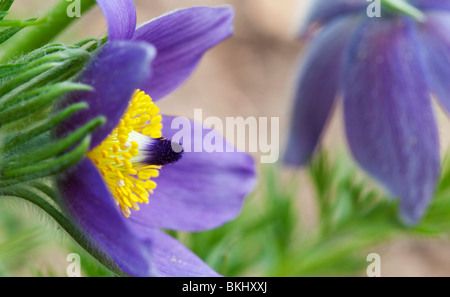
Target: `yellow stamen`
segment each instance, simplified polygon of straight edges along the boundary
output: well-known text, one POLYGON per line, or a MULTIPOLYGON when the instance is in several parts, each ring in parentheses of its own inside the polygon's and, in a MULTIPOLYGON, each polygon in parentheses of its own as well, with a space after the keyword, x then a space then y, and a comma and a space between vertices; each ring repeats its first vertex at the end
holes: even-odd
POLYGON ((156 183, 151 178, 158 177, 161 166, 151 165, 144 165, 137 162, 133 162, 133 158, 139 156, 139 144, 134 141, 129 141, 130 133, 135 132, 154 138, 160 138, 162 134, 161 114, 159 115, 159 109, 145 92, 138 90, 134 94, 127 110, 120 121, 118 125, 102 143, 87 154, 87 157, 92 160, 103 177, 116 203, 120 208, 125 217, 129 217, 131 213, 130 209, 139 210, 137 203, 149 203, 149 194, 151 194, 156 187, 156 183))

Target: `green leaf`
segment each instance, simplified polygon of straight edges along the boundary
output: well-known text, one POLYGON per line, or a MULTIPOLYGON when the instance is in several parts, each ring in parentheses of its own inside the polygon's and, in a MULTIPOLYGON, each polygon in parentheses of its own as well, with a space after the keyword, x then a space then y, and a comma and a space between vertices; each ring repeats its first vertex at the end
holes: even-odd
POLYGON ((8 64, 0 65, 0 80, 2 80, 17 73, 27 65, 27 63, 17 63, 13 64, 8 64))
MULTIPOLYGON (((67 16, 67 1, 63 0, 60 0, 55 6, 46 13, 44 15, 42 19, 30 24, 22 21, 21 22, 13 25, 28 25, 27 29, 20 32, 17 36, 13 38, 14 42, 5 43, 0 54, 0 63, 8 62, 16 57, 18 53, 28 53, 49 43, 66 28, 79 18, 71 18, 67 16)), ((96 5, 96 0, 80 0, 82 11, 84 13, 96 5)))
POLYGON ((4 43, 6 41, 17 33, 22 29, 20 28, 11 28, 0 31, 0 44, 4 43))
POLYGON ((107 121, 103 117, 99 117, 92 120, 91 121, 67 136, 67 137, 60 140, 50 142, 47 144, 31 152, 27 152, 26 154, 16 154, 11 158, 4 161, 8 163, 7 169, 4 169, 5 173, 5 176, 8 176, 7 172, 15 171, 13 169, 23 168, 27 166, 27 164, 34 164, 36 163, 58 155, 62 153, 74 145, 99 127, 107 121))
POLYGON ((9 136, 9 140, 7 140, 4 149, 6 151, 10 150, 50 130, 68 118, 74 113, 80 110, 88 108, 88 104, 84 103, 73 104, 62 111, 51 117, 45 120, 41 123, 36 124, 35 126, 25 131, 16 132, 14 136, 9 136))
POLYGON ((59 173, 73 166, 83 159, 89 148, 90 141, 90 137, 86 137, 77 147, 61 156, 49 160, 45 162, 41 162, 37 164, 33 164, 23 168, 13 169, 10 170, 6 169, 2 170, 0 176, 0 188, 4 187, 5 188, 18 184, 59 173))
MULTIPOLYGON (((5 42, 12 37, 17 33, 21 31, 25 26, 13 26, 13 27, 0 31, 0 44, 4 43, 5 42)), ((30 24, 31 26, 31 23, 36 21, 36 19, 32 19, 25 21, 26 24, 30 24)), ((2 21, 1 20, 0 23, 0 27, 2 23, 2 21)), ((0 13, 0 18, 1 16, 1 11, 0 13)))
POLYGON ((66 51, 46 56, 30 63, 18 74, 6 81, 0 88, 0 107, 5 108, 6 102, 13 100, 25 92, 25 91, 53 83, 62 82, 71 78, 79 73, 90 59, 90 54, 83 50, 71 49, 66 51))
POLYGON ((2 111, 0 111, 0 126, 19 120, 48 106, 64 94, 71 91, 80 90, 90 91, 92 88, 86 85, 74 83, 63 82, 63 83, 56 84, 35 89, 22 95, 15 100, 3 103, 2 107, 2 111))
POLYGON ((0 44, 4 43, 24 28, 30 26, 41 24, 46 20, 37 20, 37 18, 34 18, 23 21, 19 20, 3 20, 9 14, 9 10, 14 1, 15 0, 0 0, 0 27, 5 27, 6 29, 0 31, 0 44))
MULTIPOLYGON (((15 0, 0 0, 0 12, 4 12, 7 13, 12 5, 14 1, 15 0)), ((1 15, 0 16, 0 20, 3 19, 4 15, 3 16, 2 18, 1 15)))

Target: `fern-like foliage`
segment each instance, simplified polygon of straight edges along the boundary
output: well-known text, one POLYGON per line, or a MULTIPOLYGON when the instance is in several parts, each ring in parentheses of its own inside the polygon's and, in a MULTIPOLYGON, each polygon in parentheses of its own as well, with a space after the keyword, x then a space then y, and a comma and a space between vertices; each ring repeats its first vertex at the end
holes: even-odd
POLYGON ((0 44, 4 43, 24 28, 28 26, 38 25, 46 20, 39 20, 35 18, 24 20, 5 20, 5 17, 9 14, 9 10, 15 0, 0 0, 0 44))

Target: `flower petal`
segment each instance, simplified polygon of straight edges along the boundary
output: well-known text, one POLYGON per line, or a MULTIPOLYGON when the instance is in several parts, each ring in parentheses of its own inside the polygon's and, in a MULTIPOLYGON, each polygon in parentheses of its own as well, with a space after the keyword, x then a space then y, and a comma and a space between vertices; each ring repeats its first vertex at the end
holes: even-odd
POLYGON ((421 28, 420 35, 425 53, 427 72, 429 76, 428 80, 432 91, 436 94, 442 105, 450 112, 450 85, 447 80, 450 76, 450 37, 448 33, 450 29, 450 16, 449 12, 433 12, 427 14, 428 18, 421 28))
POLYGON ((419 51, 420 45, 417 41, 415 28, 409 22, 407 18, 395 18, 391 19, 374 19, 366 22, 355 39, 346 63, 344 95, 345 124, 350 146, 356 159, 360 165, 381 182, 395 195, 401 198, 401 214, 406 223, 414 224, 419 221, 427 207, 433 194, 440 169, 438 136, 428 88, 423 76, 422 58, 419 51))
POLYGON ((105 256, 112 259, 117 266, 128 275, 137 276, 148 276, 150 271, 150 264, 149 243, 145 240, 137 235, 138 234, 130 225, 116 207, 113 199, 106 187, 104 182, 98 171, 91 161, 86 158, 69 172, 58 179, 58 186, 64 205, 76 224, 80 227, 82 232, 86 237, 88 244, 105 256))
POLYGON ((143 234, 148 241, 153 243, 151 251, 151 264, 153 273, 157 276, 164 277, 216 277, 221 276, 206 264, 196 255, 182 244, 164 232, 147 226, 136 226, 136 230, 143 234))
POLYGON ((102 11, 107 21, 108 27, 108 40, 112 41, 117 40, 127 40, 131 39, 135 31, 136 27, 136 9, 133 0, 96 0, 102 11))
POLYGON ((140 211, 133 213, 130 218, 135 223, 155 227, 185 231, 199 231, 217 227, 233 219, 240 213, 244 198, 253 190, 256 182, 254 162, 251 156, 245 153, 238 152, 216 132, 202 127, 202 125, 184 118, 176 118, 163 116, 163 136, 169 139, 184 135, 182 141, 184 150, 183 157, 177 163, 163 167, 159 177, 155 179, 158 186, 150 197, 150 203, 141 207, 140 211), (218 143, 223 142, 214 153, 211 143, 204 139, 214 139, 218 143), (183 127, 181 130, 175 128, 180 122, 183 127), (188 139, 193 134, 192 141, 188 139), (170 128, 173 122, 174 128, 170 128))
POLYGON ((116 42, 108 42, 94 59, 81 76, 79 82, 92 86, 95 90, 91 92, 85 91, 79 91, 70 93, 62 102, 58 108, 63 108, 69 105, 79 102, 86 102, 90 105, 88 110, 79 112, 61 125, 58 128, 57 135, 68 133, 85 124, 94 118, 100 116, 104 116, 108 119, 105 124, 93 132, 90 148, 96 147, 117 125, 124 113, 134 92, 140 85, 145 80, 150 76, 150 66, 155 54, 155 50, 151 45, 140 42, 118 41, 116 42))
POLYGON ((320 136, 328 118, 339 89, 343 58, 354 30, 356 20, 353 18, 342 18, 331 22, 312 40, 301 65, 300 70, 295 98, 290 130, 285 158, 285 163, 292 165, 303 165, 309 161, 317 145, 320 136))
POLYGON ((331 1, 327 0, 315 0, 311 8, 302 31, 304 33, 309 29, 312 24, 318 23, 322 24, 327 22, 336 17, 340 17, 347 14, 358 13, 365 13, 368 6, 370 4, 365 1, 357 0, 335 0, 331 1))
POLYGON ((424 10, 450 10, 450 1, 448 0, 410 0, 411 4, 419 9, 424 10))
POLYGON ((159 100, 181 85, 191 74, 199 62, 205 52, 230 36, 232 32, 233 10, 229 7, 209 8, 211 7, 196 7, 187 9, 180 10, 153 20, 137 29, 133 40, 137 40, 149 42, 156 47, 158 54, 152 66, 153 72, 152 78, 145 83, 141 88, 155 100, 159 100))

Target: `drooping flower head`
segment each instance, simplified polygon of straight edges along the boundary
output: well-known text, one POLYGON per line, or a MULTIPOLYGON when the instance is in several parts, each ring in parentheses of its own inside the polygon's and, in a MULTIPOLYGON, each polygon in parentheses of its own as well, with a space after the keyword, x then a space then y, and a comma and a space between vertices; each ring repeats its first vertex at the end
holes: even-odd
MULTIPOLYGON (((104 116, 107 122, 92 134, 90 150, 85 159, 70 171, 59 178, 58 184, 65 207, 95 251, 114 267, 129 275, 143 276, 150 275, 175 276, 216 276, 216 273, 185 247, 159 229, 168 229, 192 232, 214 228, 234 218, 240 211, 244 197, 252 190, 255 184, 254 162, 250 156, 244 153, 201 152, 195 153, 180 144, 170 141, 177 130, 170 127, 173 117, 161 115, 156 102, 179 86, 188 78, 206 51, 231 35, 233 12, 229 7, 198 7, 177 11, 146 23, 135 30, 136 16, 133 1, 113 1, 97 0, 108 22, 109 39, 80 77, 79 82, 92 86, 93 92, 72 92, 63 101, 62 107, 79 102, 88 102, 89 110, 78 113, 60 127, 59 135, 70 133, 93 118, 104 116)), ((207 133, 219 134, 202 127, 200 123, 191 122, 191 129, 203 129, 207 133)), ((203 141, 203 136, 192 133, 191 145, 203 141)), ((231 146, 224 140, 224 146, 231 146)))
POLYGON ((311 35, 311 28, 321 28, 313 33, 300 70, 292 123, 286 157, 286 163, 301 165, 309 161, 317 145, 336 98, 342 98, 344 110, 345 127, 349 146, 357 162, 369 173, 383 184, 395 196, 399 197, 401 202, 401 217, 409 224, 416 224, 423 215, 433 194, 440 171, 439 144, 436 122, 432 107, 432 93, 446 110, 450 109, 450 95, 447 79, 450 73, 450 1, 420 0, 408 1, 382 1, 382 17, 369 17, 367 13, 369 2, 361 0, 323 1, 315 2, 305 27, 310 29, 307 35, 311 35), (407 8, 391 9, 396 2, 407 8))

